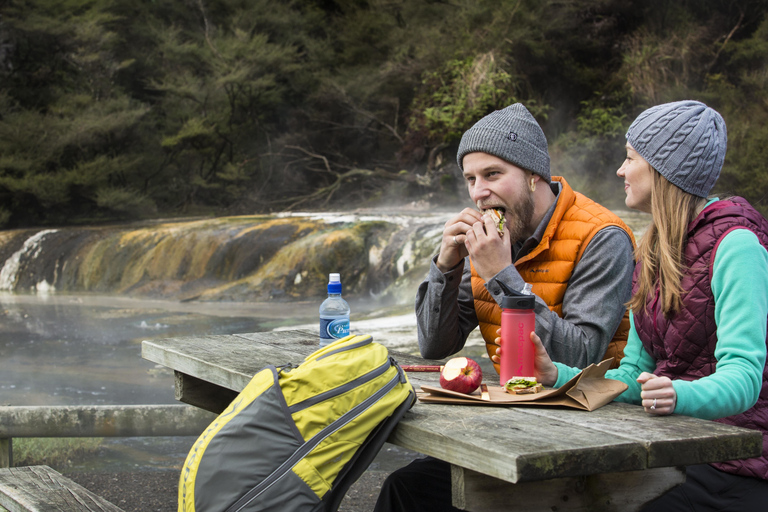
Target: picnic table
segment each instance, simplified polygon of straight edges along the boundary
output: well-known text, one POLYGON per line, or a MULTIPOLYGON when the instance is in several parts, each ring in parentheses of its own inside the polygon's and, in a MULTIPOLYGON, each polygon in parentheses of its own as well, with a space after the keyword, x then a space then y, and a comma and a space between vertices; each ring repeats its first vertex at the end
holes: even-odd
MULTIPOLYGON (((626 511, 637 510, 645 503, 685 480, 684 466, 758 456, 761 452, 762 436, 759 432, 679 415, 660 417, 647 415, 641 407, 614 402, 590 412, 567 408, 525 405, 511 407, 472 405, 418 404, 409 411, 390 436, 389 442, 451 463, 454 506, 470 511, 510 510, 511 503, 515 510, 583 510, 626 511)), ((170 338, 142 342, 142 357, 174 370, 177 400, 217 413, 223 410, 261 367, 299 362, 318 348, 318 333, 307 329, 269 332, 170 338)), ((408 373, 417 392, 421 384, 438 385, 437 373, 408 373)), ((390 350, 390 354, 402 365, 436 363, 390 350)), ((483 381, 498 385, 497 375, 487 375, 483 381)))

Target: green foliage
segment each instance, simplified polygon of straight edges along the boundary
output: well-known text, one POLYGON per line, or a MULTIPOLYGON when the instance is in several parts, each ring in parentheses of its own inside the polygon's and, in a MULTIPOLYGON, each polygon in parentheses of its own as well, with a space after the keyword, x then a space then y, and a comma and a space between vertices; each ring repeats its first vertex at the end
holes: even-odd
POLYGON ((95 202, 97 206, 114 212, 117 217, 122 213, 130 217, 144 218, 157 213, 155 206, 151 200, 144 195, 130 188, 102 187, 97 190, 95 194, 95 202))
POLYGON ((421 115, 414 116, 411 120, 410 128, 415 130, 424 129, 430 138, 442 142, 452 142, 461 138, 462 133, 481 117, 489 112, 506 106, 516 101, 510 93, 513 88, 512 77, 505 71, 497 68, 493 54, 489 53, 473 59, 453 60, 447 62, 442 70, 426 72, 423 81, 423 93, 414 99, 413 110, 421 115))
POLYGON ((180 2, 140 2, 125 0, 7 0, 0 25, 0 225, 9 227, 206 212, 225 214, 272 210, 290 204, 312 207, 365 204, 374 199, 455 201, 455 145, 463 132, 485 114, 515 101, 524 102, 541 124, 550 142, 554 173, 563 175, 606 204, 623 196, 613 172, 620 163, 624 131, 635 115, 652 104, 686 98, 703 99, 723 113, 729 128, 729 150, 721 183, 759 203, 768 193, 765 163, 767 22, 768 0, 675 2, 628 0, 456 0, 449 2, 410 0, 207 0, 180 2))
POLYGON ((140 169, 140 157, 130 154, 148 108, 123 93, 115 83, 116 74, 129 63, 114 59, 111 51, 118 42, 118 35, 109 28, 117 18, 108 12, 109 2, 73 1, 52 4, 43 1, 11 2, 6 15, 11 17, 11 32, 15 50, 14 73, 9 73, 0 93, 2 109, 0 120, 0 195, 11 214, 4 219, 11 224, 59 223, 82 217, 113 217, 114 213, 96 200, 102 189, 120 186, 138 193, 143 183, 131 180, 140 169))
POLYGON ((725 67, 739 70, 738 74, 717 73, 709 75, 702 97, 720 111, 726 122, 728 133, 728 148, 724 168, 714 191, 723 195, 732 194, 743 196, 764 213, 768 215, 768 147, 765 143, 768 138, 768 104, 765 100, 768 95, 768 20, 763 20, 752 36, 736 42, 725 51, 725 67))
POLYGON ((620 107, 607 105, 603 102, 598 102, 594 100, 581 102, 582 109, 577 118, 577 125, 579 132, 585 133, 593 136, 606 137, 616 137, 625 133, 627 124, 626 119, 627 115, 620 107))

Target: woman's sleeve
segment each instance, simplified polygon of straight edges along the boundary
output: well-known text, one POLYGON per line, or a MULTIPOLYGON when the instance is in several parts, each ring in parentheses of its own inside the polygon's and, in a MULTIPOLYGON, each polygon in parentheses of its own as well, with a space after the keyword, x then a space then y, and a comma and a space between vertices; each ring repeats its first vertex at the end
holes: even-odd
POLYGON ((768 251, 760 244, 756 235, 747 229, 735 229, 723 238, 716 252, 711 286, 715 304, 715 317, 718 339, 715 349, 716 367, 714 374, 694 381, 675 380, 673 384, 677 394, 676 413, 707 419, 716 419, 740 413, 752 407, 756 402, 761 388, 766 356, 766 320, 768 316, 768 251))
MULTIPOLYGON (((636 404, 640 404, 640 395, 641 385, 635 380, 643 370, 652 373, 655 369, 655 361, 645 350, 635 328, 633 314, 630 310, 630 328, 626 347, 619 368, 606 371, 606 378, 620 380, 628 385, 628 389, 614 400, 636 404)), ((554 387, 559 387, 579 373, 580 369, 567 366, 559 363, 554 363, 558 368, 558 379, 554 387)))

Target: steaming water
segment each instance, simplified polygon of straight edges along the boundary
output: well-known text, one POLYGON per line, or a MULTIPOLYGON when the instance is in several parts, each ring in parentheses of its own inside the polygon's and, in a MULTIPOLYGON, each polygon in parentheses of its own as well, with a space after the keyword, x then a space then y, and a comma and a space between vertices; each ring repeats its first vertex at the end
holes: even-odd
MULTIPOLYGON (((200 334, 225 334, 291 328, 316 328, 318 303, 261 303, 190 303, 83 295, 20 295, 0 292, 0 405, 114 405, 175 403, 173 371, 141 358, 141 340, 200 334)), ((99 456, 69 468, 73 470, 101 470, 108 471, 178 469, 195 439, 188 437, 106 438, 99 456)), ((362 319, 353 323, 353 330, 372 334, 376 340, 402 351, 417 352, 413 312, 398 306, 385 311, 373 310, 366 304, 353 302, 353 321, 356 315, 362 319)), ((388 459, 397 468, 408 454, 396 450, 388 459)))
POLYGON ((100 298, 97 305, 80 297, 23 296, 3 295, 0 299, 2 307, 0 329, 0 402, 11 405, 148 404, 173 402, 173 379, 171 373, 157 368, 140 357, 142 339, 208 332, 214 333, 258 330, 258 319, 243 316, 228 318, 163 310, 152 307, 142 307, 141 300, 130 304, 117 299, 100 298))

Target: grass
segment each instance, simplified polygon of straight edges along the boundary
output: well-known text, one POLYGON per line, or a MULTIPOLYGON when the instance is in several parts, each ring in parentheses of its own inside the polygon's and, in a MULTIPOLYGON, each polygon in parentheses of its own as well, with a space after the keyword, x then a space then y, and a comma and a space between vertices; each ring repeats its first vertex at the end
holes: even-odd
POLYGON ((39 465, 64 466, 93 456, 102 444, 103 438, 14 438, 13 443, 13 466, 39 465))

